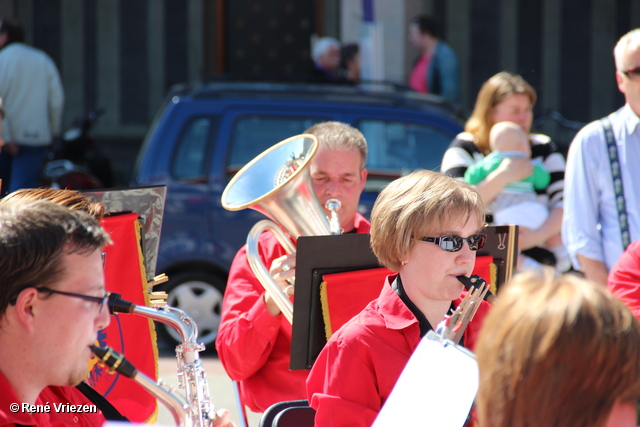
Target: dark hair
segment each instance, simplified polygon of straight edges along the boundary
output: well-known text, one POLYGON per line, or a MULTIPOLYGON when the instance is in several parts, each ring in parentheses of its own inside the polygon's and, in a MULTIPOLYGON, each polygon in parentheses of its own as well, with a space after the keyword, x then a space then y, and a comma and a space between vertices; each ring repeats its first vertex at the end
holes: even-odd
POLYGON ((426 15, 421 15, 413 19, 412 24, 417 25, 421 33, 425 34, 426 32, 435 38, 439 38, 439 33, 437 24, 434 18, 430 16, 426 15))
POLYGON ((25 33, 22 25, 18 22, 12 19, 3 18, 0 22, 0 34, 6 33, 8 37, 6 44, 7 45, 14 42, 25 42, 25 33))
POLYGON ((0 281, 0 319, 4 314, 8 305, 24 288, 36 286, 54 286, 65 275, 65 265, 62 261, 64 255, 73 253, 88 254, 103 247, 111 242, 109 235, 90 214, 82 211, 74 211, 50 201, 40 200, 31 201, 18 199, 13 199, 0 202, 0 270, 2 274, 0 281))
POLYGON ((347 69, 349 63, 355 58, 359 51, 359 46, 355 43, 345 44, 341 49, 340 68, 347 69))

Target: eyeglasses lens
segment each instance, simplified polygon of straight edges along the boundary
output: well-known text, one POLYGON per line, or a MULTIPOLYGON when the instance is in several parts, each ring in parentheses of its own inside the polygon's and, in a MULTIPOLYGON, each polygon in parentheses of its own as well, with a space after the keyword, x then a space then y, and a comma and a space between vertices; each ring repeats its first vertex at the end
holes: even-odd
POLYGON ((455 252, 461 250, 465 240, 466 240, 471 250, 476 251, 480 249, 484 246, 486 235, 482 234, 478 234, 469 237, 465 239, 459 236, 446 236, 441 238, 440 242, 440 246, 443 250, 451 252, 455 252))

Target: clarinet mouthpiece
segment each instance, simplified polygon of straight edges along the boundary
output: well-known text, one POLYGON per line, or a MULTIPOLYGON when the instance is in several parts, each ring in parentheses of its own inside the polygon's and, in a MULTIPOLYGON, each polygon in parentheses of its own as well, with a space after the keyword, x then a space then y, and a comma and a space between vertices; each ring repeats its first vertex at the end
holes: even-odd
MULTIPOLYGON (((469 277, 463 275, 455 276, 463 285, 468 292, 473 289, 477 289, 483 285, 486 285, 486 281, 477 275, 473 275, 469 277)), ((487 290, 484 300, 485 300, 493 304, 496 297, 490 290, 487 290)))

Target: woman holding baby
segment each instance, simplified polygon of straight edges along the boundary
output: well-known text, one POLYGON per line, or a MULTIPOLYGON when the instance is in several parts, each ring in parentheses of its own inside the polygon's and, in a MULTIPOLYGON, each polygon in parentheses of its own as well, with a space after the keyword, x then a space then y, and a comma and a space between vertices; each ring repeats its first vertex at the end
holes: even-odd
MULTIPOLYGON (((491 153, 491 139, 509 138, 496 130, 492 136, 491 131, 495 124, 503 122, 512 122, 519 126, 526 135, 530 146, 530 156, 506 156, 482 181, 475 183, 476 189, 491 213, 493 209, 492 204, 511 185, 522 181, 534 174, 534 164, 540 160, 550 175, 550 181, 546 189, 536 189, 539 200, 543 200, 549 209, 547 219, 537 228, 520 227, 519 249, 525 250, 537 247, 545 247, 553 252, 557 259, 557 268, 562 271, 569 269, 568 259, 564 259, 564 251, 560 242, 560 232, 563 212, 562 207, 564 184, 565 159, 556 149, 555 145, 548 136, 530 133, 536 96, 535 90, 520 76, 505 72, 500 72, 485 82, 479 91, 474 109, 465 126, 465 131, 454 139, 444 155, 440 171, 451 177, 463 179, 468 169, 480 162, 491 153)), ((521 267, 530 268, 535 265, 530 258, 525 258, 521 267)))

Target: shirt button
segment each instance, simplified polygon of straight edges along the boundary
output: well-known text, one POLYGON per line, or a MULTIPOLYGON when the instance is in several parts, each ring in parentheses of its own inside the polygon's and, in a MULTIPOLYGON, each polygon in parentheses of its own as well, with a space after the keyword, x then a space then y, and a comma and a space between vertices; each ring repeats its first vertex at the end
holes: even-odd
POLYGON ((78 416, 74 416, 73 419, 74 422, 77 423, 79 422, 79 420, 78 416))
POLYGON ((271 331, 274 331, 275 329, 274 325, 273 327, 272 325, 270 328, 271 331))

